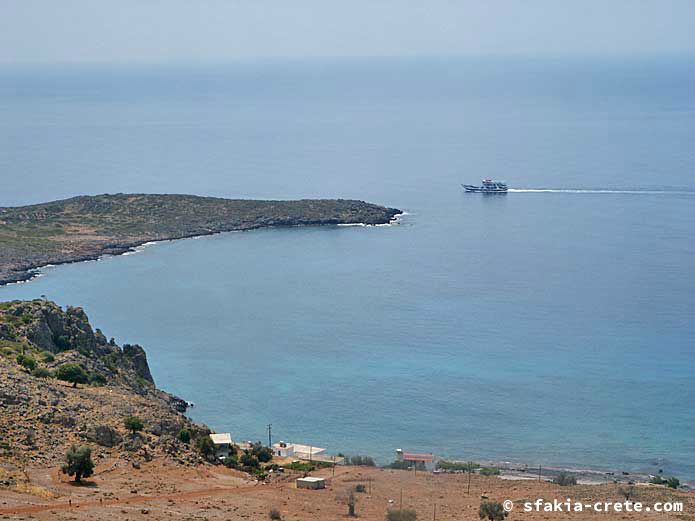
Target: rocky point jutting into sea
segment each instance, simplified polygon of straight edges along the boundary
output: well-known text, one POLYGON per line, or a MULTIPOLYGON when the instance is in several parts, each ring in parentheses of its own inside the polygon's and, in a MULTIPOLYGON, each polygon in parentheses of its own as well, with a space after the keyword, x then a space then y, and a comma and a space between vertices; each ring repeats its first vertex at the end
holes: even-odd
POLYGON ((59 264, 96 259, 105 254, 121 254, 147 242, 175 239, 233 231, 249 230, 267 227, 280 227, 349 224, 385 224, 393 220, 402 211, 356 200, 328 199, 284 201, 227 199, 186 195, 152 194, 106 194, 94 196, 80 196, 64 200, 19 207, 0 208, 0 284, 26 280, 32 277, 36 268, 50 264, 59 264))
POLYGON ((182 464, 191 464, 203 461, 190 443, 182 443, 176 436, 183 430, 187 430, 192 438, 208 434, 208 428, 193 423, 183 414, 186 409, 186 401, 155 388, 143 347, 127 344, 118 347, 114 339, 108 340, 99 329, 93 330, 84 311, 78 307, 61 308, 53 302, 39 299, 32 301, 0 302, 0 437, 3 443, 2 459, 20 467, 27 465, 53 465, 62 460, 66 450, 71 444, 88 443, 94 448, 94 455, 100 459, 108 455, 122 457, 137 463, 161 456, 182 464), (83 382, 74 385, 49 376, 58 374, 62 367, 82 367, 83 382), (122 421, 132 414, 143 419, 144 431, 128 436, 122 421))

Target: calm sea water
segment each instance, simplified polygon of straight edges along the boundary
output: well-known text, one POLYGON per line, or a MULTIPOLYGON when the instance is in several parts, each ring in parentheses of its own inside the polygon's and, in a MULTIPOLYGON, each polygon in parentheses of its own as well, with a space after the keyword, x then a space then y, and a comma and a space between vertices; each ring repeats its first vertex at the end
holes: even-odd
POLYGON ((91 192, 176 192, 262 198, 331 197, 359 198, 407 210, 400 226, 268 230, 157 244, 137 254, 48 269, 33 282, 0 288, 0 299, 48 297, 60 303, 84 306, 94 324, 119 341, 144 344, 158 385, 197 403, 191 416, 239 439, 266 439, 265 424, 272 423, 275 438, 313 443, 339 452, 372 454, 386 463, 397 446, 457 458, 512 460, 535 464, 667 472, 695 479, 695 146, 695 61, 675 58, 617 60, 459 60, 285 63, 158 69, 90 68, 0 70, 0 205, 25 204, 91 192), (520 191, 500 197, 464 196, 458 183, 473 183, 484 176, 506 179, 513 188, 554 188, 551 192, 520 191))

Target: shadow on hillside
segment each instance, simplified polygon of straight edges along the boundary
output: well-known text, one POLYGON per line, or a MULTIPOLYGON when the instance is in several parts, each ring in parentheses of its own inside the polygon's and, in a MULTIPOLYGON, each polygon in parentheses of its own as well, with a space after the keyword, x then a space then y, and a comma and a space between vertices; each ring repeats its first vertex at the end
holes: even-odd
POLYGON ((82 488, 95 488, 98 486, 96 482, 88 480, 80 480, 82 481, 77 482, 73 480, 69 481, 68 483, 70 486, 82 488))

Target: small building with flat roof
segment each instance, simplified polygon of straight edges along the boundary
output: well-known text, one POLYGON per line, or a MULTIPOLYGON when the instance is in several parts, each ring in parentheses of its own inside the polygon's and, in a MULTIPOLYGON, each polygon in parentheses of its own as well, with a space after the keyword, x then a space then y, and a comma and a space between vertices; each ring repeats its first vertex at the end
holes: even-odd
POLYGON ((294 443, 289 443, 282 441, 273 444, 273 451, 276 456, 283 457, 293 457, 297 459, 307 460, 311 460, 325 455, 327 449, 313 446, 294 443))
POLYGON ((211 433, 210 437, 213 443, 215 450, 215 457, 219 459, 223 459, 227 457, 231 454, 234 443, 231 437, 231 433, 211 433))
POLYGON ((419 453, 403 451, 402 449, 396 449, 396 461, 400 461, 408 463, 415 469, 434 470, 434 457, 432 453, 419 453))
POLYGON ((324 489, 326 485, 324 478, 314 477, 306 476, 308 477, 299 478, 296 480, 296 484, 297 488, 304 489, 324 489))

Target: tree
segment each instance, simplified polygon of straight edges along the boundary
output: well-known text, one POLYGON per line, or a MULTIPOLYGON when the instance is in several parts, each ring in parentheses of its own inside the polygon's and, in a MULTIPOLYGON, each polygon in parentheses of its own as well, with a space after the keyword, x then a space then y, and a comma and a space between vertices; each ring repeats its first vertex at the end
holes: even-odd
POLYGON ((185 428, 180 430, 177 436, 180 442, 187 444, 190 443, 191 436, 189 431, 185 428))
POLYGON ((258 460, 258 461, 263 463, 271 461, 273 456, 273 451, 268 447, 263 446, 260 441, 253 444, 251 448, 251 454, 255 456, 258 460))
POLYGON ((258 459, 251 451, 245 450, 243 454, 242 454, 240 458, 240 462, 244 467, 248 469, 252 469, 259 468, 260 464, 258 459))
POLYGON ((133 436, 136 432, 140 431, 145 427, 142 421, 139 417, 131 415, 125 418, 123 423, 126 429, 130 431, 133 436))
POLYGON ((47 368, 43 367, 36 367, 36 368, 32 370, 31 374, 35 377, 40 378, 46 378, 50 377, 51 373, 50 372, 47 368))
POLYGON ((481 503, 479 510, 479 518, 484 520, 485 519, 492 521, 502 521, 506 518, 508 514, 501 503, 494 501, 489 502, 485 502, 481 503))
POLYGON ((211 439, 207 434, 196 439, 196 445, 197 449, 207 458, 209 458, 214 454, 215 450, 214 444, 211 439))
POLYGON ((75 482, 80 482, 83 477, 88 477, 93 474, 94 464, 91 458, 91 449, 87 446, 82 446, 78 447, 74 445, 66 452, 66 462, 62 467, 62 472, 70 476, 75 476, 75 482))
POLYGON ((229 455, 225 457, 224 462, 223 462, 226 467, 231 468, 237 468, 239 464, 239 461, 237 456, 235 452, 234 454, 229 454, 229 455))
POLYGON ((67 363, 59 366, 55 372, 55 378, 72 383, 74 388, 76 388, 78 384, 83 384, 88 382, 88 376, 84 369, 79 364, 67 363))
POLYGON ((376 466, 375 462, 373 458, 369 456, 355 455, 346 459, 346 463, 350 465, 357 466, 369 466, 373 467, 376 466))
POLYGON ((22 354, 18 354, 16 358, 16 362, 30 372, 35 369, 37 365, 35 359, 30 356, 22 354))
POLYGON ((676 477, 672 476, 666 480, 666 484, 669 488, 676 489, 680 486, 680 480, 676 477))

